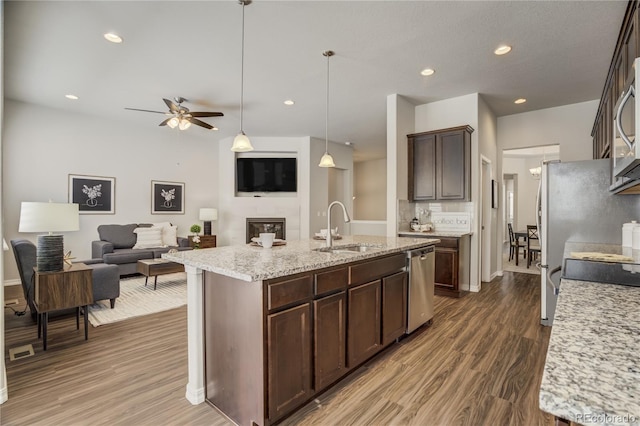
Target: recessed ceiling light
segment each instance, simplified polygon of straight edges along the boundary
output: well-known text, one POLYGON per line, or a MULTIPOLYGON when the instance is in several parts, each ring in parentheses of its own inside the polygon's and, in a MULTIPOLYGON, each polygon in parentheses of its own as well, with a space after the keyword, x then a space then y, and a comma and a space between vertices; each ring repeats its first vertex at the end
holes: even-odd
POLYGON ((105 33, 104 36, 105 39, 113 43, 122 43, 123 39, 118 35, 114 33, 105 33))
POLYGON ((211 130, 216 131, 217 131, 219 130, 220 129, 215 126, 213 126, 211 130))
POLYGON ((77 100, 79 99, 78 96, 72 94, 69 94, 65 95, 66 98, 72 100, 77 100))
POLYGON ((435 70, 428 68, 427 69, 423 69, 421 72, 421 75, 426 76, 430 76, 434 74, 435 72, 435 70))
POLYGON ((521 104, 526 102, 527 100, 524 98, 519 98, 514 101, 515 104, 521 104))
POLYGON ((293 100, 289 99, 288 99, 284 101, 284 104, 288 106, 294 105, 296 103, 293 100))
POLYGON ((345 141, 345 143, 344 141, 345 145, 352 146, 353 144, 353 143, 349 141, 345 141))
POLYGON ((512 49, 512 47, 508 45, 502 45, 500 46, 494 50, 494 54, 499 55, 503 55, 509 53, 512 49))

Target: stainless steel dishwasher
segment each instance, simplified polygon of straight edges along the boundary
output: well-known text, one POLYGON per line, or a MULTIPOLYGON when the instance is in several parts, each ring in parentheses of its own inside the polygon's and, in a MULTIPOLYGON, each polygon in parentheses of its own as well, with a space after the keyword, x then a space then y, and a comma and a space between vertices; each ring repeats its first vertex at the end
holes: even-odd
POLYGON ((407 270, 409 274, 408 306, 407 313, 407 333, 410 333, 433 318, 434 312, 434 281, 435 259, 435 250, 434 245, 413 250, 407 252, 407 270))

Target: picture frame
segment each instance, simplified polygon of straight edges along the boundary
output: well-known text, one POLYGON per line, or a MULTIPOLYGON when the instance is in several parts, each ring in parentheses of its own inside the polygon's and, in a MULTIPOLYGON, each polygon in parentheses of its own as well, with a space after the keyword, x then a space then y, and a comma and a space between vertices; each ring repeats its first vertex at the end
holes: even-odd
POLYGON ((491 182, 492 186, 491 197, 492 195, 491 201, 492 199, 492 208, 494 209, 498 209, 498 184, 496 180, 492 179, 491 182))
POLYGON ((184 206, 185 196, 185 184, 181 182, 158 181, 152 180, 151 183, 151 214, 184 214, 185 212, 184 206))
POLYGON ((69 203, 77 203, 79 206, 79 214, 115 214, 115 177, 95 176, 72 174, 68 174, 68 197, 69 203))

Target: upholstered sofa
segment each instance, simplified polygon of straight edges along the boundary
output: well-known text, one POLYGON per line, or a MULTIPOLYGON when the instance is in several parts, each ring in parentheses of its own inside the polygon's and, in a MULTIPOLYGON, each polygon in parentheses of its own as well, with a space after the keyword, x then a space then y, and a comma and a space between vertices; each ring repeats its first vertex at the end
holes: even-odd
POLYGON ((100 240, 92 241, 92 258, 101 259, 104 263, 118 266, 120 276, 135 274, 137 270, 137 260, 160 258, 162 254, 167 252, 171 249, 181 250, 191 250, 188 239, 176 236, 177 228, 167 222, 156 224, 113 224, 101 225, 97 228, 100 240))

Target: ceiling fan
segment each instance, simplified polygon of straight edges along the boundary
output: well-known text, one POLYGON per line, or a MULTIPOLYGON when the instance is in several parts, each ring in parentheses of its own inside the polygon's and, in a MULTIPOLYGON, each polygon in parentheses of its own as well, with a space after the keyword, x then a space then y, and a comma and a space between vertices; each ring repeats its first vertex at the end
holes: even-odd
POLYGON ((172 128, 178 127, 181 130, 185 130, 193 124, 209 129, 219 130, 215 127, 195 117, 217 117, 224 116, 224 114, 220 112, 202 112, 190 111, 187 107, 182 105, 182 103, 187 101, 187 99, 180 97, 175 97, 173 101, 168 99, 163 98, 163 100, 170 110, 167 112, 133 108, 124 108, 128 110, 140 111, 170 115, 170 117, 161 122, 158 126, 163 126, 167 125, 172 128))

